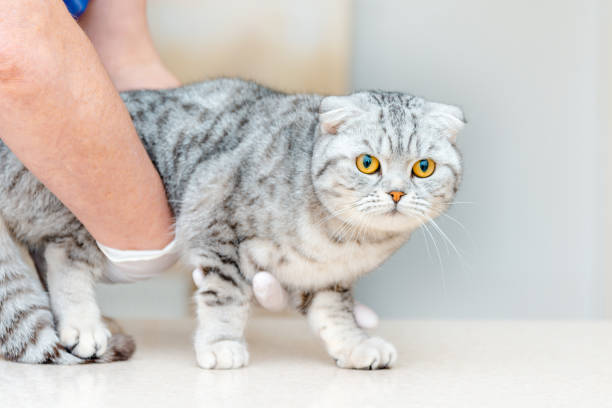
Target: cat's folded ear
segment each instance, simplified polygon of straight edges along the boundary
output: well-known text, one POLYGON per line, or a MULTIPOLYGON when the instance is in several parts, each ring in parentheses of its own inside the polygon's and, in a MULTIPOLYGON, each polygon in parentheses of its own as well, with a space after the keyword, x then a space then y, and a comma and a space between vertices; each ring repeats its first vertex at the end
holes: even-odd
POLYGON ((427 112, 425 116, 428 125, 435 130, 448 137, 451 142, 455 143, 457 134, 462 130, 466 123, 467 123, 462 110, 455 106, 438 103, 429 102, 427 105, 427 112))
POLYGON ((319 109, 319 119, 321 132, 328 134, 337 134, 340 127, 348 121, 363 114, 364 112, 357 104, 358 102, 355 95, 349 96, 329 96, 324 98, 321 103, 319 109))

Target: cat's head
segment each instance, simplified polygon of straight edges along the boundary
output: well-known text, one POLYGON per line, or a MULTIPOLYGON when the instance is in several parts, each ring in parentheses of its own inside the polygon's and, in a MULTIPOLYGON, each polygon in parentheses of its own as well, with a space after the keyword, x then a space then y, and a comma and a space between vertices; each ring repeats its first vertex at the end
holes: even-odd
POLYGON ((465 123, 462 111, 457 107, 431 102, 402 93, 382 92, 361 92, 348 96, 332 96, 322 99, 319 111, 320 126, 313 154, 311 171, 316 194, 327 210, 346 223, 380 231, 409 231, 444 211, 453 199, 461 179, 462 169, 461 156, 455 145, 456 136, 465 123))

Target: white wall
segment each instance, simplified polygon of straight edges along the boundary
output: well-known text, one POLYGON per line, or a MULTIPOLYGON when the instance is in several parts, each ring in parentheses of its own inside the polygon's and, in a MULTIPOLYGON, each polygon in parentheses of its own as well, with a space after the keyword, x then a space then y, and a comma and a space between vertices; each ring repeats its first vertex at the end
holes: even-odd
MULTIPOLYGON (((601 114, 604 120, 604 138, 606 142, 600 153, 602 160, 606 163, 604 188, 607 193, 604 202, 606 211, 604 211, 605 228, 604 252, 606 254, 605 261, 606 270, 610 271, 612 264, 612 253, 606 250, 612 243, 612 211, 608 211, 612 206, 612 161, 609 160, 609 156, 612 151, 612 141, 610 137, 612 134, 612 75, 608 74, 612 72, 612 23, 612 3, 602 1, 603 5, 601 14, 600 15, 601 27, 604 27, 604 35, 606 40, 600 44, 600 48, 603 55, 603 62, 600 69, 603 74, 604 78, 602 86, 603 92, 600 109, 601 114)), ((612 273, 607 272, 602 285, 605 291, 605 313, 607 317, 612 317, 612 273)))
POLYGON ((355 89, 378 88, 407 91, 436 100, 462 105, 470 123, 458 140, 465 157, 465 180, 456 200, 474 203, 457 205, 449 214, 465 225, 465 230, 443 216, 439 224, 464 255, 447 252, 442 237, 436 236, 444 268, 440 268, 434 248, 431 258, 426 252, 425 235, 420 232, 383 267, 360 284, 359 295, 387 317, 601 317, 606 279, 602 242, 606 169, 602 99, 609 97, 603 83, 610 76, 601 68, 609 40, 603 26, 612 22, 603 0, 526 0, 498 1, 476 0, 385 1, 357 0, 354 25, 353 85, 355 89))

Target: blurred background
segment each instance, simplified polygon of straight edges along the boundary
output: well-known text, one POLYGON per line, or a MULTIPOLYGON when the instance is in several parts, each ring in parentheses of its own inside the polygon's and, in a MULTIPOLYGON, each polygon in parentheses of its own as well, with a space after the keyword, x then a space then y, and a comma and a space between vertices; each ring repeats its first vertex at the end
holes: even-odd
MULTIPOLYGON (((410 241, 385 264, 358 284, 357 297, 387 318, 599 318, 612 316, 612 255, 609 249, 612 237, 612 166, 608 160, 612 130, 612 6, 605 0, 422 1, 404 0, 262 0, 255 2, 244 0, 149 0, 149 21, 154 41, 167 66, 185 83, 220 76, 239 76, 287 91, 342 94, 361 89, 382 89, 408 92, 437 101, 460 105, 470 122, 457 140, 465 159, 464 182, 456 199, 459 203, 436 221, 441 231, 432 226, 415 232, 410 241)), ((189 298, 191 290, 190 273, 178 270, 153 280, 132 285, 100 286, 99 299, 105 314, 122 317, 174 318, 192 313, 189 298)))

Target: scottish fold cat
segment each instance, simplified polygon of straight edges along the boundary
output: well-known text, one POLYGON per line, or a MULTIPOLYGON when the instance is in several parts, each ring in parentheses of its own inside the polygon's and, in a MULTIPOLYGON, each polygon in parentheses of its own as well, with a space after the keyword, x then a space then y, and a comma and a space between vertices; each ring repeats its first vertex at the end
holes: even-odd
MULTIPOLYGON (((355 324, 351 287, 360 276, 376 268, 407 241, 413 231, 448 208, 461 182, 462 162, 454 139, 465 123, 460 109, 398 92, 362 91, 344 97, 280 93, 251 82, 234 79, 219 79, 167 90, 125 92, 122 96, 144 145, 161 176, 176 219, 176 235, 184 260, 195 268, 198 326, 194 337, 196 361, 206 369, 239 368, 248 363, 249 355, 244 333, 253 294, 250 280, 259 270, 271 273, 288 291, 292 305, 305 316, 339 367, 370 369, 390 367, 396 359, 396 349, 386 340, 370 336, 355 324)), ((93 295, 94 282, 105 278, 106 260, 82 225, 52 194, 33 177, 4 145, 0 145, 0 351, 8 359, 30 362, 66 362, 56 356, 66 348, 81 360, 108 354, 108 334, 93 295), (27 279, 16 243, 26 246, 34 257, 49 298, 27 279)))

